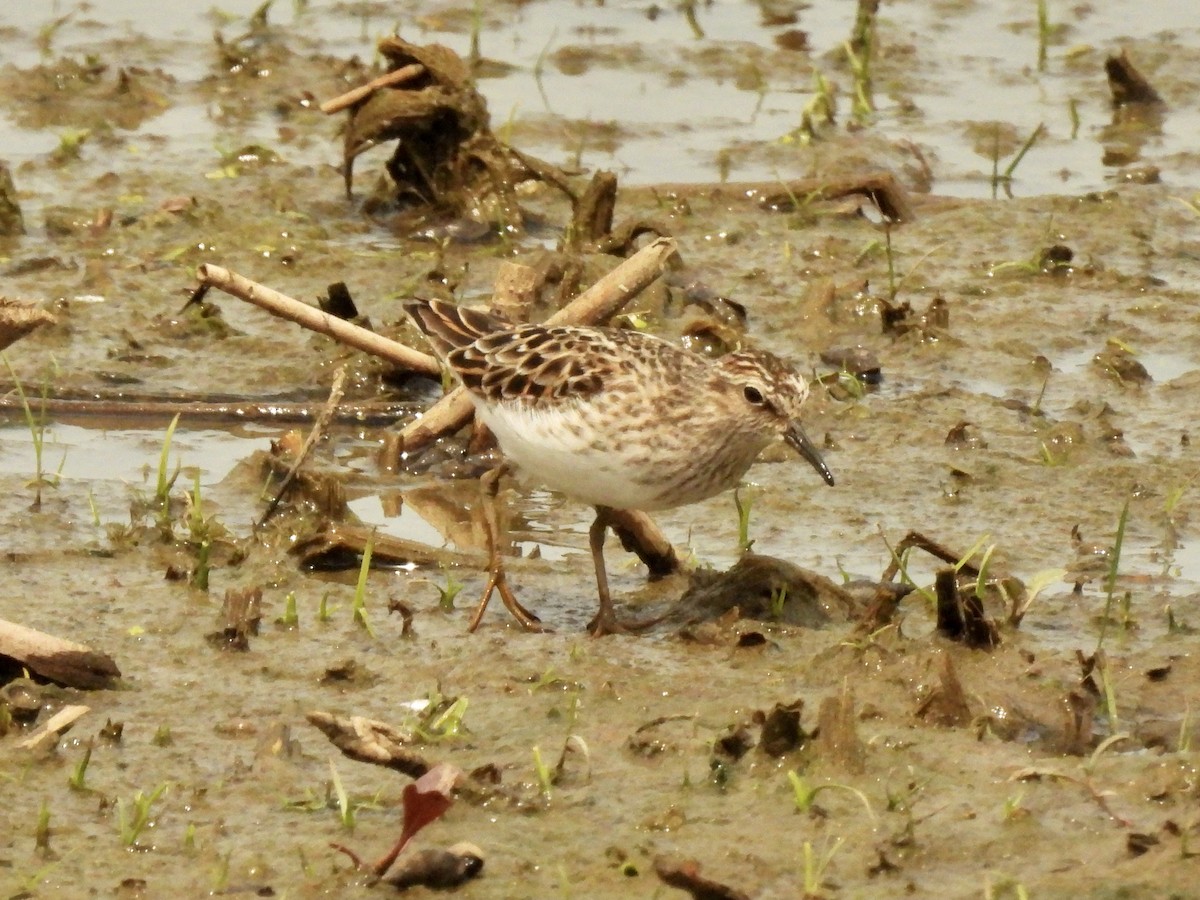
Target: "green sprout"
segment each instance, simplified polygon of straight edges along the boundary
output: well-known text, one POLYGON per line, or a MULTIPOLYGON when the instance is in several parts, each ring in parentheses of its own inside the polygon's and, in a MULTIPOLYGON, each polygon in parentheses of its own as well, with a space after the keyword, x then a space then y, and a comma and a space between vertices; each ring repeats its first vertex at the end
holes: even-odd
POLYGON ((1110 729, 1114 734, 1120 731, 1120 725, 1115 686, 1111 670, 1106 657, 1102 653, 1098 655, 1096 667, 1099 671, 1105 711, 1110 729))
POLYGON ((28 486, 34 487, 35 491, 34 510, 40 509, 42 502, 42 487, 57 487, 61 482, 61 472, 66 458, 65 451, 57 472, 52 475, 47 474, 44 468, 44 452, 47 427, 46 404, 49 393, 49 376, 44 379, 42 385, 41 404, 37 413, 35 414, 20 380, 7 356, 0 353, 12 379, 20 402, 26 424, 31 436, 35 460, 35 470, 34 477, 28 486))
POLYGON ((297 606, 297 600, 295 591, 289 591, 285 597, 285 609, 282 615, 276 619, 276 623, 282 627, 293 630, 298 628, 299 620, 297 606))
POLYGON ((1048 467, 1055 467, 1063 465, 1067 462, 1069 455, 1068 451, 1064 449, 1062 453, 1057 453, 1051 448, 1047 442, 1041 441, 1039 444, 1040 457, 1043 464, 1048 467))
POLYGON ((548 802, 551 797, 551 791, 553 784, 553 776, 550 769, 543 761, 539 746, 534 745, 532 751, 535 773, 543 798, 548 802))
POLYGON ((1102 649, 1106 637, 1113 606, 1115 590, 1119 572, 1120 560, 1128 517, 1130 500, 1126 499, 1119 518, 1113 549, 1105 579, 1106 603, 1096 650, 1102 649))
POLYGON ((553 666, 550 666, 541 673, 536 679, 531 682, 528 692, 532 694, 537 691, 549 688, 556 688, 568 685, 568 682, 557 674, 553 666))
POLYGON ((117 809, 118 813, 118 825, 122 842, 127 847, 134 847, 140 835, 151 822, 151 813, 153 805, 168 789, 168 783, 163 782, 149 794, 139 790, 129 802, 124 798, 118 799, 117 809))
POLYGON ((39 808, 35 831, 35 848, 44 855, 50 851, 50 812, 48 803, 44 798, 39 808))
POLYGON ((229 884, 232 850, 218 856, 216 864, 213 869, 210 880, 212 895, 220 895, 227 892, 229 884))
POLYGON ((297 853, 301 870, 305 878, 309 880, 316 880, 317 876, 316 871, 312 864, 309 860, 303 846, 297 846, 297 853))
POLYGON ((844 46, 846 55, 854 77, 855 91, 853 111, 856 118, 864 118, 873 111, 871 64, 876 44, 876 13, 878 4, 859 2, 857 8, 856 17, 851 38, 844 46))
POLYGON ((734 503, 738 518, 738 549, 743 553, 751 551, 754 541, 749 536, 749 530, 750 518, 754 499, 757 493, 757 488, 743 484, 737 487, 734 492, 734 503), (746 495, 743 499, 742 487, 750 487, 746 495))
POLYGON ((201 490, 200 472, 198 468, 195 472, 193 492, 189 496, 189 509, 187 519, 187 525, 189 532, 189 543, 196 547, 197 561, 190 580, 192 585, 203 592, 209 589, 210 561, 212 542, 212 522, 203 516, 201 490))
POLYGON ((480 38, 483 27, 483 11, 482 0, 475 0, 472 8, 470 34, 469 41, 468 62, 473 67, 482 59, 480 38))
POLYGON ((440 567, 445 575, 445 584, 437 588, 439 595, 439 608, 445 612, 453 611, 455 599, 465 585, 457 579, 452 568, 443 563, 440 567))
POLYGON ((92 741, 90 739, 85 745, 83 755, 73 768, 68 780, 69 785, 72 790, 79 791, 87 790, 85 783, 87 770, 90 763, 93 747, 92 741))
POLYGON ((1060 583, 1067 574, 1067 570, 1063 568, 1058 568, 1039 571, 1031 576, 1026 584, 1023 596, 1013 598, 1008 621, 1015 627, 1020 623, 1037 598, 1045 589, 1054 584, 1060 583))
POLYGON ((863 381, 857 376, 846 368, 844 366, 837 374, 837 383, 848 396, 851 400, 861 400, 865 398, 866 394, 866 387, 863 381))
POLYGON ((437 740, 457 737, 464 733, 465 729, 463 722, 468 705, 468 698, 459 697, 443 709, 440 702, 431 701, 429 705, 430 715, 417 728, 418 733, 426 740, 437 740))
POLYGON ((1173 519, 1179 504, 1200 475, 1200 471, 1193 474, 1179 484, 1173 487, 1168 491, 1164 504, 1164 512, 1168 519, 1173 519))
POLYGON ((786 583, 772 590, 770 598, 770 614, 772 618, 779 619, 782 617, 788 596, 788 588, 786 583))
POLYGON ((336 798, 339 820, 344 828, 349 831, 353 831, 356 823, 356 807, 352 802, 342 783, 341 779, 332 757, 329 761, 332 788, 336 798))
POLYGON ((997 197, 999 185, 1010 186, 1014 178, 1015 170, 1032 147, 1045 131, 1044 123, 1039 123, 1019 149, 1012 160, 1002 174, 999 170, 999 126, 996 127, 993 156, 993 170, 991 180, 993 200, 997 197))
POLYGON ((170 450, 174 434, 181 415, 177 413, 169 424, 165 434, 160 456, 157 472, 156 487, 154 496, 158 509, 158 524, 164 535, 170 534, 170 492, 181 470, 181 464, 177 461, 174 473, 168 475, 170 450))
POLYGON ((371 637, 375 638, 375 633, 368 619, 366 609, 366 588, 375 539, 375 533, 373 529, 364 548, 363 555, 353 601, 352 612, 353 620, 361 625, 371 637))
POLYGON ((804 874, 804 898, 819 898, 825 896, 822 886, 824 881, 824 874, 833 857, 846 839, 839 836, 832 845, 824 856, 818 859, 816 852, 811 842, 807 841, 803 842, 804 874))
POLYGON ((854 78, 854 93, 852 103, 852 113, 856 119, 863 120, 873 111, 872 88, 872 80, 870 72, 871 59, 869 46, 861 53, 856 53, 851 43, 847 42, 843 47, 854 78))
POLYGON ((1016 793, 1006 798, 1004 802, 1002 816, 1004 822, 1013 821, 1027 814, 1028 811, 1021 805, 1024 795, 1024 791, 1020 790, 1016 793))
POLYGON ((895 258, 892 237, 892 224, 890 220, 885 219, 883 225, 885 241, 884 242, 885 256, 887 264, 888 284, 888 296, 889 302, 894 303, 899 291, 899 286, 896 275, 895 258))
POLYGON ((1192 633, 1191 627, 1180 621, 1176 618, 1173 606, 1170 604, 1165 605, 1165 613, 1167 621, 1166 629, 1168 634, 1174 635, 1179 634, 1192 633))
POLYGON ((557 28, 553 28, 549 37, 539 53, 532 70, 533 76, 544 101, 546 97, 543 81, 545 71, 546 63, 557 36, 557 28))
POLYGON ((89 483, 87 491, 87 496, 89 511, 91 515, 93 526, 99 528, 101 524, 101 520, 98 506, 94 495, 93 486, 89 483))
POLYGON ((818 127, 834 124, 836 109, 832 88, 822 72, 818 69, 814 69, 813 78, 814 95, 807 101, 802 109, 800 124, 787 138, 806 146, 816 140, 818 127))
POLYGON ((1030 408, 1030 413, 1034 416, 1038 416, 1042 415, 1042 405, 1051 375, 1047 374, 1043 381, 1038 394, 1034 402, 1030 408))
POLYGON ((72 19, 80 9, 76 8, 62 16, 51 20, 39 29, 36 38, 36 44, 42 56, 48 58, 52 56, 53 44, 58 31, 72 19))
POLYGON ((797 811, 807 813, 815 812, 815 801, 818 795, 823 792, 836 790, 846 792, 857 798, 863 805, 870 819, 875 822, 876 817, 873 809, 866 795, 861 791, 849 785, 838 783, 827 783, 819 785, 814 785, 804 776, 793 770, 788 770, 787 777, 792 789, 797 811))
POLYGON ((1070 138, 1073 140, 1077 139, 1079 130, 1081 126, 1081 120, 1079 112, 1079 101, 1074 98, 1068 99, 1068 112, 1071 124, 1070 138))
POLYGON ((56 167, 78 159, 82 154, 82 148, 92 133, 90 129, 81 129, 69 128, 60 133, 58 146, 50 154, 51 161, 56 167))
POLYGON ((906 548, 903 553, 898 554, 880 528, 879 534, 897 567, 901 578, 901 583, 906 583, 912 586, 917 593, 922 596, 930 607, 936 606, 937 600, 933 592, 927 587, 923 587, 917 584, 908 571, 907 565, 909 554, 912 548, 906 548))
POLYGON ((684 15, 685 20, 688 24, 694 38, 698 40, 703 40, 706 36, 697 16, 696 11, 697 4, 696 0, 685 0, 679 5, 684 15))
POLYGON ((840 556, 835 558, 835 564, 840 577, 841 577, 843 586, 849 584, 853 579, 852 575, 845 567, 840 556))
POLYGON ((984 552, 978 568, 978 574, 975 589, 975 596, 981 601, 985 599, 988 569, 992 555, 996 547, 996 544, 990 544, 984 552))
POLYGON ((1023 884, 1015 879, 1002 874, 997 881, 993 882, 993 877, 990 873, 986 879, 984 894, 984 900, 999 900, 1004 897, 1012 897, 1016 900, 1028 900, 1029 894, 1023 884))

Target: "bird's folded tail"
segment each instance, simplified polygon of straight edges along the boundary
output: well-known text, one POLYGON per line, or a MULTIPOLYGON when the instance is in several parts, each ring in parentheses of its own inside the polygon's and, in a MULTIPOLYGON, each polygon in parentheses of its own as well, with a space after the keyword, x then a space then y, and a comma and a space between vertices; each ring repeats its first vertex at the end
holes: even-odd
POLYGON ((444 358, 453 350, 470 345, 482 336, 504 331, 512 327, 506 320, 498 316, 443 301, 415 298, 402 304, 417 328, 428 338, 436 353, 444 358))

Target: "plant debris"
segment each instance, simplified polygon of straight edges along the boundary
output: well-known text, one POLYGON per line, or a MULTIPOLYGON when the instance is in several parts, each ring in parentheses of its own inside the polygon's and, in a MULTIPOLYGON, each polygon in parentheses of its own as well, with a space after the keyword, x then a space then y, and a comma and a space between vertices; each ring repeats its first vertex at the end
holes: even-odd
POLYGON ((727 885, 700 876, 701 865, 698 861, 668 856, 661 856, 654 859, 654 872, 664 884, 687 892, 695 900, 750 900, 750 895, 727 885))
POLYGON ((44 325, 57 323, 56 317, 33 304, 0 297, 0 350, 3 350, 18 340, 44 325))
POLYGON ((1130 59, 1126 51, 1122 50, 1121 54, 1108 57, 1105 62, 1105 69, 1108 79, 1113 105, 1118 107, 1130 104, 1162 104, 1162 98, 1130 59))
POLYGON ((379 41, 378 52, 387 59, 392 73, 404 72, 403 80, 376 82, 364 99, 352 100, 343 143, 343 172, 347 194, 352 191, 354 160, 366 150, 393 140, 398 143, 385 169, 392 181, 390 200, 402 207, 433 210, 440 217, 464 216, 503 230, 524 227, 524 216, 517 199, 516 186, 529 178, 549 182, 570 196, 565 175, 551 165, 521 153, 498 140, 491 131, 486 101, 474 88, 469 68, 455 52, 439 44, 417 45, 393 35, 379 41))

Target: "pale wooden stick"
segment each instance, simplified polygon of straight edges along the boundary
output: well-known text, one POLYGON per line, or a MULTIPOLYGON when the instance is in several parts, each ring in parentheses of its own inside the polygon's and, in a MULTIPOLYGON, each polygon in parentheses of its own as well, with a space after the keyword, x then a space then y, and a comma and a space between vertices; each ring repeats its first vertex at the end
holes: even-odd
POLYGON ((383 87, 395 86, 414 79, 425 73, 426 69, 423 65, 414 63, 380 76, 367 83, 322 103, 319 109, 326 114, 333 114, 351 106, 383 87))
MULTIPOLYGON (((677 251, 676 242, 670 238, 658 238, 623 262, 547 320, 547 325, 587 324, 605 321, 620 310, 630 300, 656 280, 677 251)), ((442 435, 456 431, 466 424, 474 408, 467 392, 460 386, 446 395, 400 432, 401 452, 406 455, 419 451, 442 435)))
POLYGON ((310 330, 327 335, 342 343, 356 348, 409 370, 440 378, 440 366, 436 358, 324 312, 319 309, 289 297, 222 267, 210 264, 201 264, 197 270, 197 278, 202 282, 260 307, 280 317, 288 319, 310 330))
POLYGON ((465 389, 459 386, 447 393, 431 407, 401 430, 399 434, 400 455, 402 460, 418 452, 435 441, 444 434, 456 432, 468 422, 474 411, 474 405, 465 389))
POLYGON ((568 304, 546 320, 547 325, 589 324, 605 321, 618 312, 633 298, 655 281, 665 270, 669 262, 677 253, 677 244, 673 238, 663 237, 653 241, 609 272, 568 304))
POLYGON ((38 749, 52 738, 56 744, 59 735, 64 732, 78 719, 90 711, 90 707, 83 705, 69 705, 61 709, 29 736, 18 742, 16 746, 22 749, 38 749))

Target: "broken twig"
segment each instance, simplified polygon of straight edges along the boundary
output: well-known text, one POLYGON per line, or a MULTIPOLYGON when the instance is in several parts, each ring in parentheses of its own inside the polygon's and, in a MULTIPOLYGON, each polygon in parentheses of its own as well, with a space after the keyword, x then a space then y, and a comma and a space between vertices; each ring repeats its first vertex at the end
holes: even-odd
MULTIPOLYGON (((669 238, 661 238, 652 242, 619 265, 547 320, 546 325, 591 324, 605 321, 621 309, 625 304, 657 279, 677 252, 676 242, 669 238)), ((408 425, 400 434, 402 453, 406 456, 412 455, 447 433, 452 433, 466 424, 474 408, 466 391, 460 387, 449 393, 427 410, 423 416, 408 425)))
POLYGON ((328 400, 316 420, 295 459, 283 479, 273 499, 255 526, 255 530, 261 528, 274 513, 293 482, 297 473, 333 418, 344 394, 347 369, 343 364, 335 373, 328 400))
POLYGON ((320 105, 320 111, 328 115, 339 112, 359 102, 381 88, 396 86, 418 78, 427 71, 423 65, 413 63, 387 73, 325 102, 320 105))
POLYGON ((222 267, 211 264, 202 264, 196 271, 202 289, 209 286, 214 287, 266 310, 274 315, 291 320, 309 330, 324 334, 342 343, 393 363, 405 369, 437 377, 440 372, 440 366, 435 358, 361 327, 337 318, 222 267))

